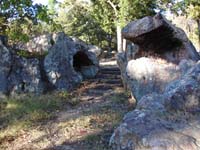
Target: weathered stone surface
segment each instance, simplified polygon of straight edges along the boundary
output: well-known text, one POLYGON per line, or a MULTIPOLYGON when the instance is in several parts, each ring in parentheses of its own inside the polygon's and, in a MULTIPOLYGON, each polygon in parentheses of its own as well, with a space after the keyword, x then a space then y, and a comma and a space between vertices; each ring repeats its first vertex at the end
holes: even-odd
POLYGON ((152 94, 143 96, 139 102, 135 110, 125 115, 123 122, 115 131, 110 139, 110 143, 114 149, 121 150, 181 150, 200 150, 200 118, 198 114, 200 109, 200 94, 200 62, 198 62, 190 69, 187 72, 182 78, 170 83, 165 90, 164 94, 152 94))
POLYGON ((7 78, 9 76, 11 68, 12 62, 12 55, 9 49, 6 48, 0 40, 0 95, 2 94, 6 94, 7 92, 8 87, 7 78))
POLYGON ((165 99, 165 104, 167 109, 176 111, 178 110, 183 111, 200 112, 200 60, 195 66, 190 69, 189 70, 182 78, 171 83, 166 87, 164 95, 165 99))
POLYGON ((135 60, 132 60, 128 62, 126 69, 127 83, 129 88, 133 93, 136 99, 138 100, 144 95, 152 93, 152 92, 161 93, 164 91, 165 87, 169 82, 179 78, 181 76, 181 72, 179 67, 177 65, 173 64, 161 59, 157 59, 144 57, 142 57, 135 60))
POLYGON ((197 62, 200 57, 187 37, 181 29, 175 27, 159 14, 153 17, 148 17, 129 23, 123 30, 123 36, 127 39, 133 42, 139 46, 139 48, 130 49, 128 48, 125 52, 118 55, 118 64, 122 73, 122 77, 126 85, 131 91, 134 96, 138 101, 136 109, 125 115, 122 123, 114 132, 110 140, 110 144, 117 150, 189 150, 200 150, 200 132, 199 127, 200 119, 199 115, 200 109, 200 62, 197 62))
POLYGON ((102 53, 102 49, 99 47, 94 45, 88 44, 87 44, 81 40, 77 38, 73 37, 72 39, 76 44, 76 46, 78 49, 82 49, 83 51, 83 49, 93 53, 97 56, 95 57, 100 57, 100 56, 102 53))
POLYGON ((60 90, 67 89, 72 89, 73 86, 81 82, 82 80, 82 76, 75 71, 73 67, 73 62, 70 62, 70 60, 73 61, 73 56, 76 52, 75 45, 73 41, 67 37, 66 37, 64 33, 60 33, 57 35, 55 35, 54 40, 55 38, 55 43, 49 52, 44 61, 44 67, 49 80, 56 88, 60 90))
POLYGON ((45 85, 45 81, 43 81, 40 67, 40 63, 38 59, 35 58, 29 59, 18 56, 13 56, 13 60, 12 69, 7 79, 8 83, 8 90, 11 95, 23 93, 31 93, 42 94, 46 89, 45 85))
POLYGON ((134 45, 134 44, 127 41, 127 50, 124 52, 118 53, 117 56, 117 63, 119 67, 121 72, 121 76, 123 83, 123 84, 126 89, 129 88, 128 82, 130 82, 127 76, 126 69, 128 62, 129 61, 134 59, 135 58, 135 54, 137 53, 139 49, 137 45, 134 45))
POLYGON ((86 51, 88 50, 84 48, 84 46, 78 43, 74 42, 71 38, 67 37, 64 33, 61 33, 53 35, 53 38, 55 43, 49 51, 49 53, 46 57, 44 61, 44 67, 49 80, 56 88, 60 90, 67 89, 71 89, 82 81, 83 77, 88 77, 88 76, 92 77, 95 76, 98 70, 98 61, 94 53, 86 51), (87 66, 88 70, 92 70, 94 71, 87 71, 87 75, 86 73, 86 69, 82 69, 86 66, 87 66))
POLYGON ((5 94, 9 94, 13 95, 23 93, 32 93, 41 94, 47 91, 55 89, 56 90, 70 90, 72 89, 81 82, 83 78, 90 78, 94 77, 97 73, 99 69, 99 63, 95 53, 88 51, 87 44, 80 44, 80 42, 76 42, 67 36, 63 33, 56 33, 54 34, 42 35, 26 44, 27 49, 30 53, 37 54, 34 52, 39 52, 38 55, 22 56, 21 53, 17 53, 8 49, 0 41, 0 98, 5 94), (49 53, 45 56, 46 55, 37 56, 41 53, 42 55, 44 51, 49 53))
POLYGON ((82 66, 80 71, 83 76, 83 77, 87 78, 91 78, 95 77, 96 73, 97 75, 98 69, 95 65, 92 66, 82 66))
POLYGON ((133 96, 138 100, 144 95, 149 94, 153 92, 162 93, 168 83, 181 77, 189 68, 193 64, 200 59, 199 55, 186 35, 183 30, 177 28, 164 18, 161 14, 158 14, 153 17, 145 17, 141 19, 131 22, 123 29, 122 33, 124 37, 129 40, 128 42, 127 49, 124 53, 118 54, 117 61, 121 71, 124 86, 131 90, 133 96), (131 45, 130 40, 135 44, 131 45))
POLYGON ((45 35, 38 36, 33 38, 29 40, 30 41, 24 44, 22 43, 18 45, 18 49, 25 50, 29 52, 37 52, 41 53, 46 52, 51 48, 54 43, 54 41, 52 39, 52 34, 43 34, 45 35))
POLYGON ((153 55, 159 57, 161 57, 171 62, 178 64, 183 58, 186 59, 191 59, 197 62, 200 58, 193 45, 187 37, 183 30, 174 26, 168 21, 160 14, 158 14, 153 17, 145 17, 141 19, 131 22, 123 29, 122 33, 124 37, 125 38, 131 41, 139 46, 140 48, 139 52, 138 52, 136 57, 141 57, 147 55, 153 55))

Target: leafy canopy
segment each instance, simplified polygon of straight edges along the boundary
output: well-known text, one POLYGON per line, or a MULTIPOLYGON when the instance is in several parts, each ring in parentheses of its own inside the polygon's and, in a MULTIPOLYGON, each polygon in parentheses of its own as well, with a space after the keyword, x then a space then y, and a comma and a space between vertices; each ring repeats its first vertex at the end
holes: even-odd
POLYGON ((8 35, 11 39, 16 40, 27 40, 28 38, 28 34, 30 34, 30 31, 33 25, 40 23, 40 21, 50 22, 50 20, 47 13, 47 7, 37 4, 33 4, 32 0, 0 0, 0 34, 8 35))

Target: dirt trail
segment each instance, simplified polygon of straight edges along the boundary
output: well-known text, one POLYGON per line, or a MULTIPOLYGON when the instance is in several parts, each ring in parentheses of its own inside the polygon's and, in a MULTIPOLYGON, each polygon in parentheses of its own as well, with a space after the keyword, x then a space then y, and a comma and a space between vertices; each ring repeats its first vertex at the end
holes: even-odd
POLYGON ((6 149, 11 150, 35 150, 39 149, 52 150, 109 150, 110 148, 108 145, 109 139, 114 129, 120 122, 124 114, 128 111, 127 94, 124 92, 120 76, 120 71, 117 66, 115 61, 107 62, 101 63, 101 68, 95 79, 91 79, 84 81, 80 87, 74 92, 76 96, 71 100, 80 102, 73 106, 66 105, 64 109, 55 112, 55 118, 49 121, 45 125, 41 125, 27 131, 24 131, 23 134, 8 144, 6 149))

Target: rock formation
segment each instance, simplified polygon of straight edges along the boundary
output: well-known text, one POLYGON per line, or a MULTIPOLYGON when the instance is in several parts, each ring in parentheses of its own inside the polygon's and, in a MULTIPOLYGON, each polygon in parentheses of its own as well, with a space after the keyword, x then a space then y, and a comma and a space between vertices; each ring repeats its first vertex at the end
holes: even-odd
POLYGON ((0 42, 0 95, 2 95, 2 94, 7 92, 8 81, 7 78, 9 75, 11 69, 12 61, 12 56, 10 51, 5 47, 1 41, 0 42))
MULTIPOLYGON (((58 90, 71 90, 76 86, 85 78, 91 78, 95 76, 99 69, 98 64, 98 60, 95 53, 88 51, 87 47, 79 47, 80 43, 77 43, 63 33, 58 33, 54 34, 43 35, 34 39, 33 41, 25 45, 28 46, 26 50, 31 54, 39 53, 44 55, 42 56, 35 56, 25 57, 16 51, 9 49, 0 41, 0 95, 4 95, 20 93, 33 93, 40 94, 53 89, 58 90)), ((21 52, 24 47, 26 46, 23 45, 19 46, 21 52)))
POLYGON ((158 13, 156 16, 143 18, 130 23, 124 28, 122 33, 125 38, 131 41, 135 44, 125 52, 118 55, 118 64, 122 73, 122 78, 126 87, 131 90, 132 94, 137 100, 137 104, 136 109, 125 115, 121 124, 114 132, 110 140, 110 145, 117 150, 190 150, 200 150, 200 132, 199 127, 200 119, 199 115, 200 109, 200 65, 199 56, 192 44, 182 30, 174 26, 158 13))
POLYGON ((196 50, 188 38, 183 30, 174 26, 160 14, 155 15, 157 16, 151 17, 145 17, 139 20, 134 21, 129 23, 122 31, 122 34, 124 38, 129 40, 138 45, 139 46, 139 50, 135 57, 137 58, 147 56, 153 56, 160 57, 164 59, 177 64, 179 63, 181 59, 190 59, 198 61, 200 58, 196 50))
POLYGON ((179 29, 174 26, 161 15, 157 14, 156 16, 152 17, 145 17, 139 20, 134 21, 128 24, 122 31, 123 37, 131 41, 136 45, 131 47, 133 48, 128 48, 126 52, 118 55, 118 64, 122 72, 122 78, 125 84, 132 92, 136 99, 140 100, 139 99, 146 94, 149 94, 153 92, 162 93, 167 83, 179 78, 181 74, 181 70, 178 65, 183 59, 197 61, 200 59, 199 55, 190 41, 187 37, 183 30, 179 29))
POLYGON ((199 116, 200 108, 200 61, 190 69, 187 72, 182 78, 168 84, 163 94, 156 94, 156 93, 143 96, 139 101, 137 106, 135 110, 130 112, 124 116, 123 123, 116 129, 111 138, 110 143, 115 149, 120 150, 156 150, 154 149, 163 150, 170 150, 174 149, 189 150, 200 150, 200 132, 199 128, 200 118, 199 116))

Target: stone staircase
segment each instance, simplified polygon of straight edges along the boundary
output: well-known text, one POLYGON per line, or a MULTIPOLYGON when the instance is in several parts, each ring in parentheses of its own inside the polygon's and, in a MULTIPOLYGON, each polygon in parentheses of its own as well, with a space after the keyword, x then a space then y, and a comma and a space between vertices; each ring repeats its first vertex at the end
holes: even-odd
POLYGON ((76 92, 78 95, 81 102, 85 101, 88 105, 88 101, 92 101, 90 102, 93 103, 97 101, 102 102, 104 101, 104 98, 101 97, 103 97, 107 94, 108 95, 113 92, 114 92, 114 89, 119 88, 123 88, 123 85, 121 79, 120 71, 116 63, 114 64, 105 65, 100 64, 100 69, 98 73, 95 77, 95 78, 90 79, 86 79, 82 84, 77 90, 76 92))

